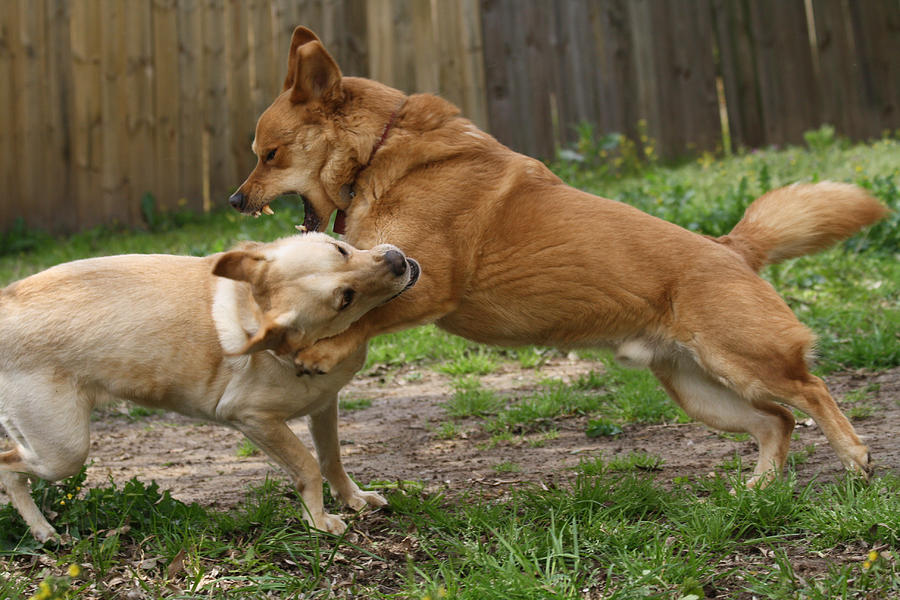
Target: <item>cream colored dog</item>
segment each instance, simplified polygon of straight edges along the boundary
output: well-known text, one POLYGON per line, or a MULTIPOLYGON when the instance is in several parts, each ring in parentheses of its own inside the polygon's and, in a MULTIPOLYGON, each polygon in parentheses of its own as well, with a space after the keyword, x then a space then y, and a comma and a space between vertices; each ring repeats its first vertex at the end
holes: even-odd
POLYGON ((309 233, 266 244, 248 242, 227 253, 202 258, 164 255, 128 255, 82 260, 59 265, 15 283, 0 291, 0 420, 16 447, 0 454, 0 479, 37 540, 45 541, 57 534, 30 497, 27 474, 54 481, 78 472, 89 450, 89 416, 92 408, 103 399, 120 398, 236 427, 286 470, 301 493, 311 526, 339 534, 347 527, 339 517, 323 511, 322 473, 336 496, 354 509, 387 504, 379 494, 361 491, 341 467, 337 428, 337 392, 363 364, 364 350, 326 376, 297 378, 292 358, 277 355, 281 348, 309 345, 319 338, 340 333, 366 312, 410 288, 418 278, 419 266, 392 246, 381 245, 364 252, 323 234, 309 233), (288 419, 306 414, 322 468, 285 423, 288 419))

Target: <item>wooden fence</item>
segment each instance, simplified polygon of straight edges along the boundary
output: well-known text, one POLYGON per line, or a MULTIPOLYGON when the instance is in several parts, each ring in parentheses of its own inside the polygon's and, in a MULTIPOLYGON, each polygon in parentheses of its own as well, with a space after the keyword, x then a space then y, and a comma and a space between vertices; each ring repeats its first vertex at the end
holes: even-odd
POLYGON ((733 144, 752 146, 801 142, 804 131, 829 122, 843 135, 861 140, 900 126, 900 0, 245 0, 2 0, 0 16, 0 231, 22 216, 29 225, 59 232, 104 223, 140 224, 140 198, 150 192, 161 206, 204 210, 222 205, 256 162, 249 148, 257 117, 281 89, 291 30, 302 23, 318 32, 346 74, 372 77, 404 90, 438 92, 458 104, 466 115, 516 150, 544 158, 573 139, 573 123, 594 122, 597 131, 635 134, 640 120, 664 157, 721 147, 725 123, 733 144))

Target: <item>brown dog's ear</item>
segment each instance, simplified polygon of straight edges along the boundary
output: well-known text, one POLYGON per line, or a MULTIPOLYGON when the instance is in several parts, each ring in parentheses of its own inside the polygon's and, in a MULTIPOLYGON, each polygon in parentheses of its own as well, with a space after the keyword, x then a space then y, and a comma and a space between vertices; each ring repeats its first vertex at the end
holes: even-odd
POLYGON ((319 41, 315 40, 301 45, 294 51, 295 57, 293 61, 293 76, 290 87, 287 82, 291 77, 290 71, 286 80, 286 89, 290 88, 290 98, 292 103, 306 103, 312 101, 318 101, 326 105, 339 103, 343 98, 343 90, 341 84, 342 74, 337 64, 319 41))
POLYGON ((288 63, 288 69, 282 92, 292 88, 294 84, 296 73, 298 55, 297 50, 300 46, 314 41, 320 42, 316 34, 307 28, 302 26, 297 26, 293 33, 290 47, 288 63))
POLYGON ((223 254, 217 261, 212 271, 213 275, 246 282, 253 283, 259 279, 260 271, 263 267, 266 261, 265 257, 252 251, 240 250, 233 250, 223 254))

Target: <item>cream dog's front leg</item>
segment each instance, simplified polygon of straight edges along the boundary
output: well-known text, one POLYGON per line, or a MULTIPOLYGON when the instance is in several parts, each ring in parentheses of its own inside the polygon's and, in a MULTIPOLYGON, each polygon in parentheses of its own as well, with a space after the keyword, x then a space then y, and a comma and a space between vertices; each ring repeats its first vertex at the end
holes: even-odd
POLYGON ((355 510, 360 510, 366 506, 379 507, 387 505, 387 500, 378 493, 362 491, 355 482, 350 479, 343 467, 340 456, 340 448, 338 434, 338 409, 337 394, 318 412, 309 416, 309 429, 312 435, 318 455, 322 473, 331 486, 333 495, 355 510))
POLYGON ((347 525, 339 516, 326 513, 324 509, 322 490, 322 476, 317 462, 309 451, 290 429, 285 422, 276 418, 259 417, 261 418, 245 418, 233 423, 237 428, 285 470, 300 493, 305 505, 307 522, 315 528, 337 534, 343 533, 347 525))

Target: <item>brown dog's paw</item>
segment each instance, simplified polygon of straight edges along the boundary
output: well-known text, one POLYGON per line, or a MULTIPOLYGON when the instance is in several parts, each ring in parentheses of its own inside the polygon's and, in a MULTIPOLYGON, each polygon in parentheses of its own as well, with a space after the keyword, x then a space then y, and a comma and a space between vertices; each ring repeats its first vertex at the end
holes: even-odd
POLYGON ((325 340, 321 340, 312 346, 297 352, 293 358, 297 376, 310 375, 321 375, 329 372, 342 360, 348 356, 343 346, 335 341, 336 337, 325 340))
POLYGON ((308 367, 305 363, 299 362, 295 358, 295 371, 297 377, 308 376, 320 375, 324 375, 326 372, 315 368, 308 367))

